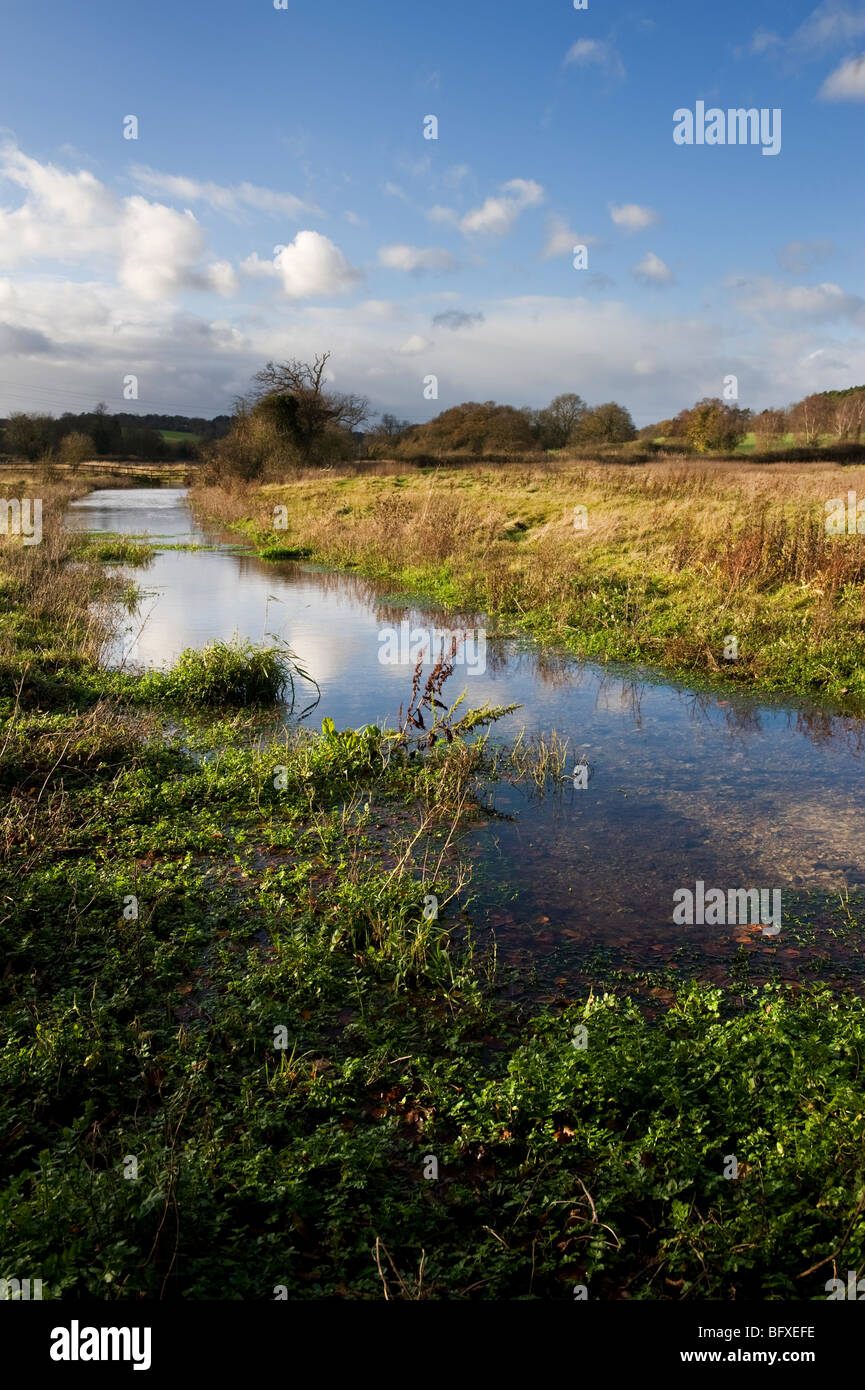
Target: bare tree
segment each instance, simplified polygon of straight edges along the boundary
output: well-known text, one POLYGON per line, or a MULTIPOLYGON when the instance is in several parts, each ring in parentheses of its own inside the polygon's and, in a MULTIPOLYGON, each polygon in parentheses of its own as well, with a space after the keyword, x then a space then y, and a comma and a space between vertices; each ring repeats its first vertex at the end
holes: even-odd
POLYGON ((325 386, 325 370, 331 355, 329 351, 317 355, 311 364, 295 359, 279 363, 269 362, 253 378, 258 387, 255 397, 256 403, 272 396, 289 396, 306 403, 307 410, 312 414, 317 414, 339 427, 351 430, 357 428, 370 416, 369 399, 358 395, 326 391, 325 386))
POLYGON ((370 415, 368 399, 357 395, 326 390, 326 369, 331 353, 325 352, 317 355, 311 363, 293 359, 279 363, 269 362, 254 377, 255 388, 250 399, 241 403, 238 413, 262 422, 275 438, 285 440, 303 463, 326 462, 331 455, 345 449, 351 431, 359 427, 370 415))

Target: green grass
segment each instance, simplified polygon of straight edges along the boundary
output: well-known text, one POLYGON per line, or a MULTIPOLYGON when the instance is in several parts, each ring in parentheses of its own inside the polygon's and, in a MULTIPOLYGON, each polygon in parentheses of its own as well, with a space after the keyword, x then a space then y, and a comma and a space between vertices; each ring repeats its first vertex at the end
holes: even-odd
POLYGON ((254 749, 224 724, 191 739, 190 753, 150 743, 126 762, 73 780, 53 857, 23 838, 6 869, 16 882, 0 931, 8 971, 3 987, 0 1121, 6 1141, 0 1217, 5 1265, 39 1272, 49 1297, 272 1298, 280 1285, 295 1299, 383 1297, 376 1244, 391 1297, 571 1299, 574 1284, 586 1284, 592 1298, 822 1298, 829 1271, 805 1272, 844 1242, 844 1269, 865 1260, 861 1142, 865 1010, 861 1000, 765 987, 739 1000, 716 989, 680 984, 675 1004, 653 1022, 625 998, 598 993, 531 1017, 496 996, 488 962, 449 941, 450 913, 430 924, 422 912, 427 893, 448 900, 448 874, 388 864, 376 825, 402 817, 425 785, 434 789, 459 750, 445 749, 431 763, 383 768, 372 741, 330 734, 254 749), (722 1176, 731 1153, 741 1166, 736 1182, 722 1176), (578 1025, 588 1029, 585 1050, 572 1046, 578 1025))
POLYGON ((81 559, 88 559, 107 564, 126 564, 138 567, 143 567, 149 564, 156 552, 156 547, 147 540, 118 535, 81 540, 76 546, 76 554, 81 559))
POLYGON ((182 653, 168 672, 152 671, 145 674, 136 687, 136 697, 146 702, 166 702, 188 707, 217 709, 273 705, 284 695, 287 702, 293 704, 297 686, 302 682, 315 685, 286 645, 259 645, 236 639, 231 642, 215 641, 200 649, 188 649, 182 653))
MULTIPOLYGON (((582 1283, 592 1299, 822 1299, 834 1266, 861 1270, 865 1257, 865 1165, 863 1161, 865 1006, 857 990, 836 997, 812 984, 724 990, 665 977, 667 1004, 654 999, 655 976, 597 980, 547 1006, 513 1003, 515 980, 473 929, 470 865, 460 852, 459 827, 480 814, 496 769, 490 744, 460 737, 424 753, 383 755, 380 730, 276 729, 267 709, 225 710, 210 699, 272 694, 278 668, 248 648, 187 657, 175 677, 180 705, 165 709, 159 682, 101 671, 86 654, 86 588, 105 584, 91 558, 81 570, 61 554, 27 558, 27 565, 57 564, 47 584, 15 567, 1 551, 0 920, 0 1277, 42 1277, 45 1299, 272 1299, 284 1287, 291 1299, 567 1300, 582 1283), (48 607, 68 584, 68 606, 48 607), (735 1154, 740 1176, 723 1176, 735 1154)), ((848 910, 843 929, 859 935, 865 923, 848 910)))

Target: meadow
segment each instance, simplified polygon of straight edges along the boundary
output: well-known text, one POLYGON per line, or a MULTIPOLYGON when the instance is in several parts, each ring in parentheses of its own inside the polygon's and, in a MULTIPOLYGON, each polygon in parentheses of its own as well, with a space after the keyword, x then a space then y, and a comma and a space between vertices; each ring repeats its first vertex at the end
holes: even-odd
POLYGON ((865 536, 825 534, 825 503, 852 490, 865 497, 865 469, 813 465, 716 463, 698 460, 633 466, 560 460, 544 465, 503 464, 426 469, 386 463, 359 468, 298 471, 288 482, 194 486, 191 499, 203 513, 244 533, 265 558, 305 557, 385 580, 401 591, 418 593, 448 606, 484 612, 495 633, 523 633, 597 660, 639 663, 693 681, 802 695, 858 710, 865 701, 865 634, 861 583, 865 574, 865 536))
MULTIPOLYGON (((105 564, 131 552, 62 531, 57 521, 75 488, 45 483, 45 538, 40 546, 0 545, 0 773, 5 797, 0 834, 0 1134, 0 1241, 7 1274, 33 1272, 51 1298, 446 1300, 825 1298, 826 1281, 865 1260, 865 1174, 862 1157, 865 1008, 857 987, 837 996, 818 983, 718 989, 693 980, 609 979, 540 1007, 515 1002, 508 970, 473 929, 460 838, 497 779, 561 775, 556 746, 509 751, 486 740, 495 709, 455 719, 438 710, 434 745, 410 728, 309 731, 275 719, 274 698, 293 657, 231 644, 185 657, 166 675, 110 671, 101 663, 112 604, 129 588, 105 564), (729 1153, 739 1156, 739 1180, 723 1176, 729 1153)), ((742 625, 741 682, 860 691, 853 577, 860 546, 825 546, 807 522, 838 481, 825 475, 574 470, 305 475, 266 489, 199 490, 197 505, 273 547, 272 506, 286 505, 289 525, 276 540, 456 602, 486 603, 505 623, 606 656, 629 655, 714 675, 720 631, 742 625), (817 672, 851 643, 844 674, 817 672), (727 517, 736 519, 729 555, 717 553, 727 517), (574 533, 573 506, 588 506, 589 531, 574 533)))

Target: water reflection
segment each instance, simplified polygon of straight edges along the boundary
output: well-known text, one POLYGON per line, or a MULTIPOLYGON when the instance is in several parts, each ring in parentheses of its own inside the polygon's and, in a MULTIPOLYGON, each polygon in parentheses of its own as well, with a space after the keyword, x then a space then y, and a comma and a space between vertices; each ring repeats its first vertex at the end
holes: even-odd
MULTIPOLYGON (((475 917, 485 921, 516 960, 547 961, 551 971, 570 981, 599 947, 630 968, 689 963, 707 979, 728 972, 735 952, 750 958, 753 973, 775 968, 790 977, 822 954, 862 975, 857 934, 840 941, 819 923, 810 945, 791 925, 814 894, 838 894, 865 884, 865 823, 861 814, 863 722, 799 704, 697 693, 641 675, 579 662, 566 653, 491 637, 484 674, 456 670, 451 696, 466 687, 468 705, 518 703, 522 707, 495 728, 503 737, 556 730, 594 770, 585 790, 568 781, 544 799, 504 782, 492 789, 489 822, 472 831, 466 846, 477 862, 475 917), (776 941, 751 928, 685 928, 672 926, 673 892, 698 880, 724 887, 781 887, 786 925, 776 941)), ((170 663, 183 648, 238 634, 257 640, 269 632, 285 639, 322 687, 315 718, 331 716, 338 726, 393 722, 408 696, 412 670, 379 662, 379 629, 389 626, 477 627, 483 616, 405 604, 382 587, 360 577, 292 563, 268 564, 249 554, 160 550, 148 571, 129 571, 145 590, 140 613, 126 622, 111 659, 152 666, 170 663)), ((98 492, 70 509, 69 525, 201 541, 218 539, 194 522, 178 489, 98 492)))

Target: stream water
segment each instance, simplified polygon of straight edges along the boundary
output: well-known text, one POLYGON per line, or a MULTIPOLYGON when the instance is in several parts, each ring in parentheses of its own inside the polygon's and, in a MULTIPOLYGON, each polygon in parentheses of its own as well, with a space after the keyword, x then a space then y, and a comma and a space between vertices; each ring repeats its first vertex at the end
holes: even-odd
MULTIPOLYGON (((554 650, 490 640, 483 672, 458 668, 450 683, 452 699, 465 687, 468 705, 520 703, 520 710, 495 726, 496 736, 555 731, 565 739, 592 770, 586 788, 567 780, 541 796, 525 785, 494 784, 486 817, 467 832, 462 848, 475 864, 474 919, 495 935, 501 955, 520 966, 520 979, 535 995, 568 989, 591 969, 669 970, 713 981, 813 978, 858 985, 865 966, 857 928, 839 926, 839 897, 855 904, 865 883, 865 823, 861 791, 865 722, 799 704, 699 693, 634 672, 599 667, 554 650), (709 888, 781 890, 782 930, 771 936, 754 924, 675 925, 672 895, 699 882, 709 888)), ((65 524, 72 529, 147 534, 157 547, 193 542, 219 546, 208 551, 160 548, 149 567, 127 571, 143 591, 138 613, 123 622, 111 661, 144 666, 168 665, 182 650, 217 638, 278 636, 285 639, 322 688, 312 721, 329 715, 339 727, 394 722, 411 689, 411 665, 382 665, 380 634, 385 627, 476 627, 484 622, 477 614, 453 615, 400 601, 368 581, 304 564, 263 562, 195 521, 179 488, 98 490, 70 507, 65 524)))

